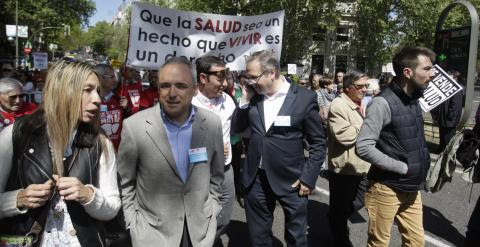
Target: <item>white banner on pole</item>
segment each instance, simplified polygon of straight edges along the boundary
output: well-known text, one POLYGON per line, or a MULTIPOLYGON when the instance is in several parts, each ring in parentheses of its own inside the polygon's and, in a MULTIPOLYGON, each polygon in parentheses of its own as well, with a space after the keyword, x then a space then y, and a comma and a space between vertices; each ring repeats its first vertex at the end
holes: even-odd
POLYGON ((195 12, 174 10, 146 4, 134 2, 132 8, 129 44, 127 65, 152 69, 157 69, 169 58, 175 56, 183 56, 193 63, 200 57, 207 55, 218 56, 226 62, 228 67, 234 70, 245 70, 245 62, 247 57, 254 52, 267 49, 273 51, 279 61, 281 53, 284 18, 284 11, 255 16, 235 16, 199 13, 195 12))
MULTIPOLYGON (((15 37, 16 35, 16 26, 14 25, 6 25, 6 36, 9 37, 15 37)), ((18 26, 18 37, 27 38, 28 38, 28 26, 18 26)))
POLYGON ((34 68, 36 69, 43 70, 48 69, 48 55, 49 54, 45 53, 36 52, 32 54, 33 56, 34 68))
POLYGON ((424 93, 423 97, 419 99, 420 106, 426 113, 439 105, 443 102, 451 97, 457 93, 461 92, 463 90, 462 86, 453 79, 438 65, 434 65, 432 69, 433 69, 435 76, 428 86, 424 93))

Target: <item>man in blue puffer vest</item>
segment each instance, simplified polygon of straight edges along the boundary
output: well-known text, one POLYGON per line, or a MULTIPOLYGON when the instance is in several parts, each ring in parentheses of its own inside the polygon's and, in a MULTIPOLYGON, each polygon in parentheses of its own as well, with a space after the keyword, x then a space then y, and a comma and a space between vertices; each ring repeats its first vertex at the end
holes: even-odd
POLYGON ((365 204, 369 216, 368 239, 368 246, 388 246, 392 223, 395 218, 402 237, 403 244, 410 246, 424 246, 423 214, 420 190, 424 187, 425 180, 430 162, 429 152, 425 141, 422 111, 418 102, 424 91, 433 77, 432 64, 435 58, 435 53, 428 49, 416 47, 417 48, 404 48, 393 57, 393 66, 396 76, 393 80, 378 96, 373 98, 367 108, 367 113, 358 137, 356 145, 358 157, 372 164, 368 174, 369 184, 368 189, 365 195, 365 204))

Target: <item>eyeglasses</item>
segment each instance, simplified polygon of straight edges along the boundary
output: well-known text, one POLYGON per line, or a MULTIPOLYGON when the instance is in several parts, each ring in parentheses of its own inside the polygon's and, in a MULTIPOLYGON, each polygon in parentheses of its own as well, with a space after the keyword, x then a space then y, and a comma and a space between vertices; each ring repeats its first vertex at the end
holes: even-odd
POLYGON ((248 75, 245 77, 246 83, 250 85, 257 84, 261 77, 264 75, 266 71, 264 71, 258 76, 252 76, 248 75))
POLYGON ((226 69, 219 71, 213 71, 203 72, 204 74, 209 75, 213 75, 217 77, 220 81, 223 81, 227 79, 229 74, 229 70, 227 67, 226 69))
POLYGON ((13 101, 17 99, 17 98, 21 99, 25 99, 23 98, 27 95, 23 94, 19 94, 15 95, 10 95, 8 96, 9 100, 13 101))
POLYGON ((369 86, 369 84, 353 84, 354 86, 357 90, 365 88, 368 88, 369 86))

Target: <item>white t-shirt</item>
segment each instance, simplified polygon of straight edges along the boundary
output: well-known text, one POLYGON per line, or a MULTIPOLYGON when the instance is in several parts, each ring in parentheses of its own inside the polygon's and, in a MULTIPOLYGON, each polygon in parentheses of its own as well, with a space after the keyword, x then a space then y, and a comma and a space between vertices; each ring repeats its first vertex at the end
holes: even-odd
POLYGON ((232 149, 230 143, 231 119, 236 106, 232 98, 228 94, 224 93, 220 96, 216 98, 210 99, 208 98, 199 91, 196 96, 192 100, 192 104, 196 106, 201 108, 206 109, 214 113, 220 117, 222 126, 223 134, 223 140, 224 144, 228 144, 229 151, 227 157, 225 157, 225 165, 230 165, 232 158, 232 149))

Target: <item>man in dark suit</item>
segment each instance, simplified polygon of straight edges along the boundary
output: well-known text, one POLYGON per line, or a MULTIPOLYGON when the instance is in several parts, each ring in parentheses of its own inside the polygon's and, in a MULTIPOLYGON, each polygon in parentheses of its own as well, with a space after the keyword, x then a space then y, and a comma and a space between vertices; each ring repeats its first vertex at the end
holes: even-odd
POLYGON ((268 51, 260 51, 254 53, 248 58, 246 68, 247 85, 242 85, 243 94, 233 119, 235 132, 240 132, 250 126, 251 136, 242 179, 242 183, 246 190, 245 198, 246 216, 252 246, 272 246, 273 235, 271 230, 276 201, 280 203, 285 213, 285 239, 288 246, 307 246, 307 210, 308 196, 315 187, 316 180, 325 157, 325 135, 322 128, 316 96, 314 92, 290 83, 279 73, 279 64, 272 52, 268 51), (302 141, 304 137, 309 144, 309 159, 305 161, 302 141))

